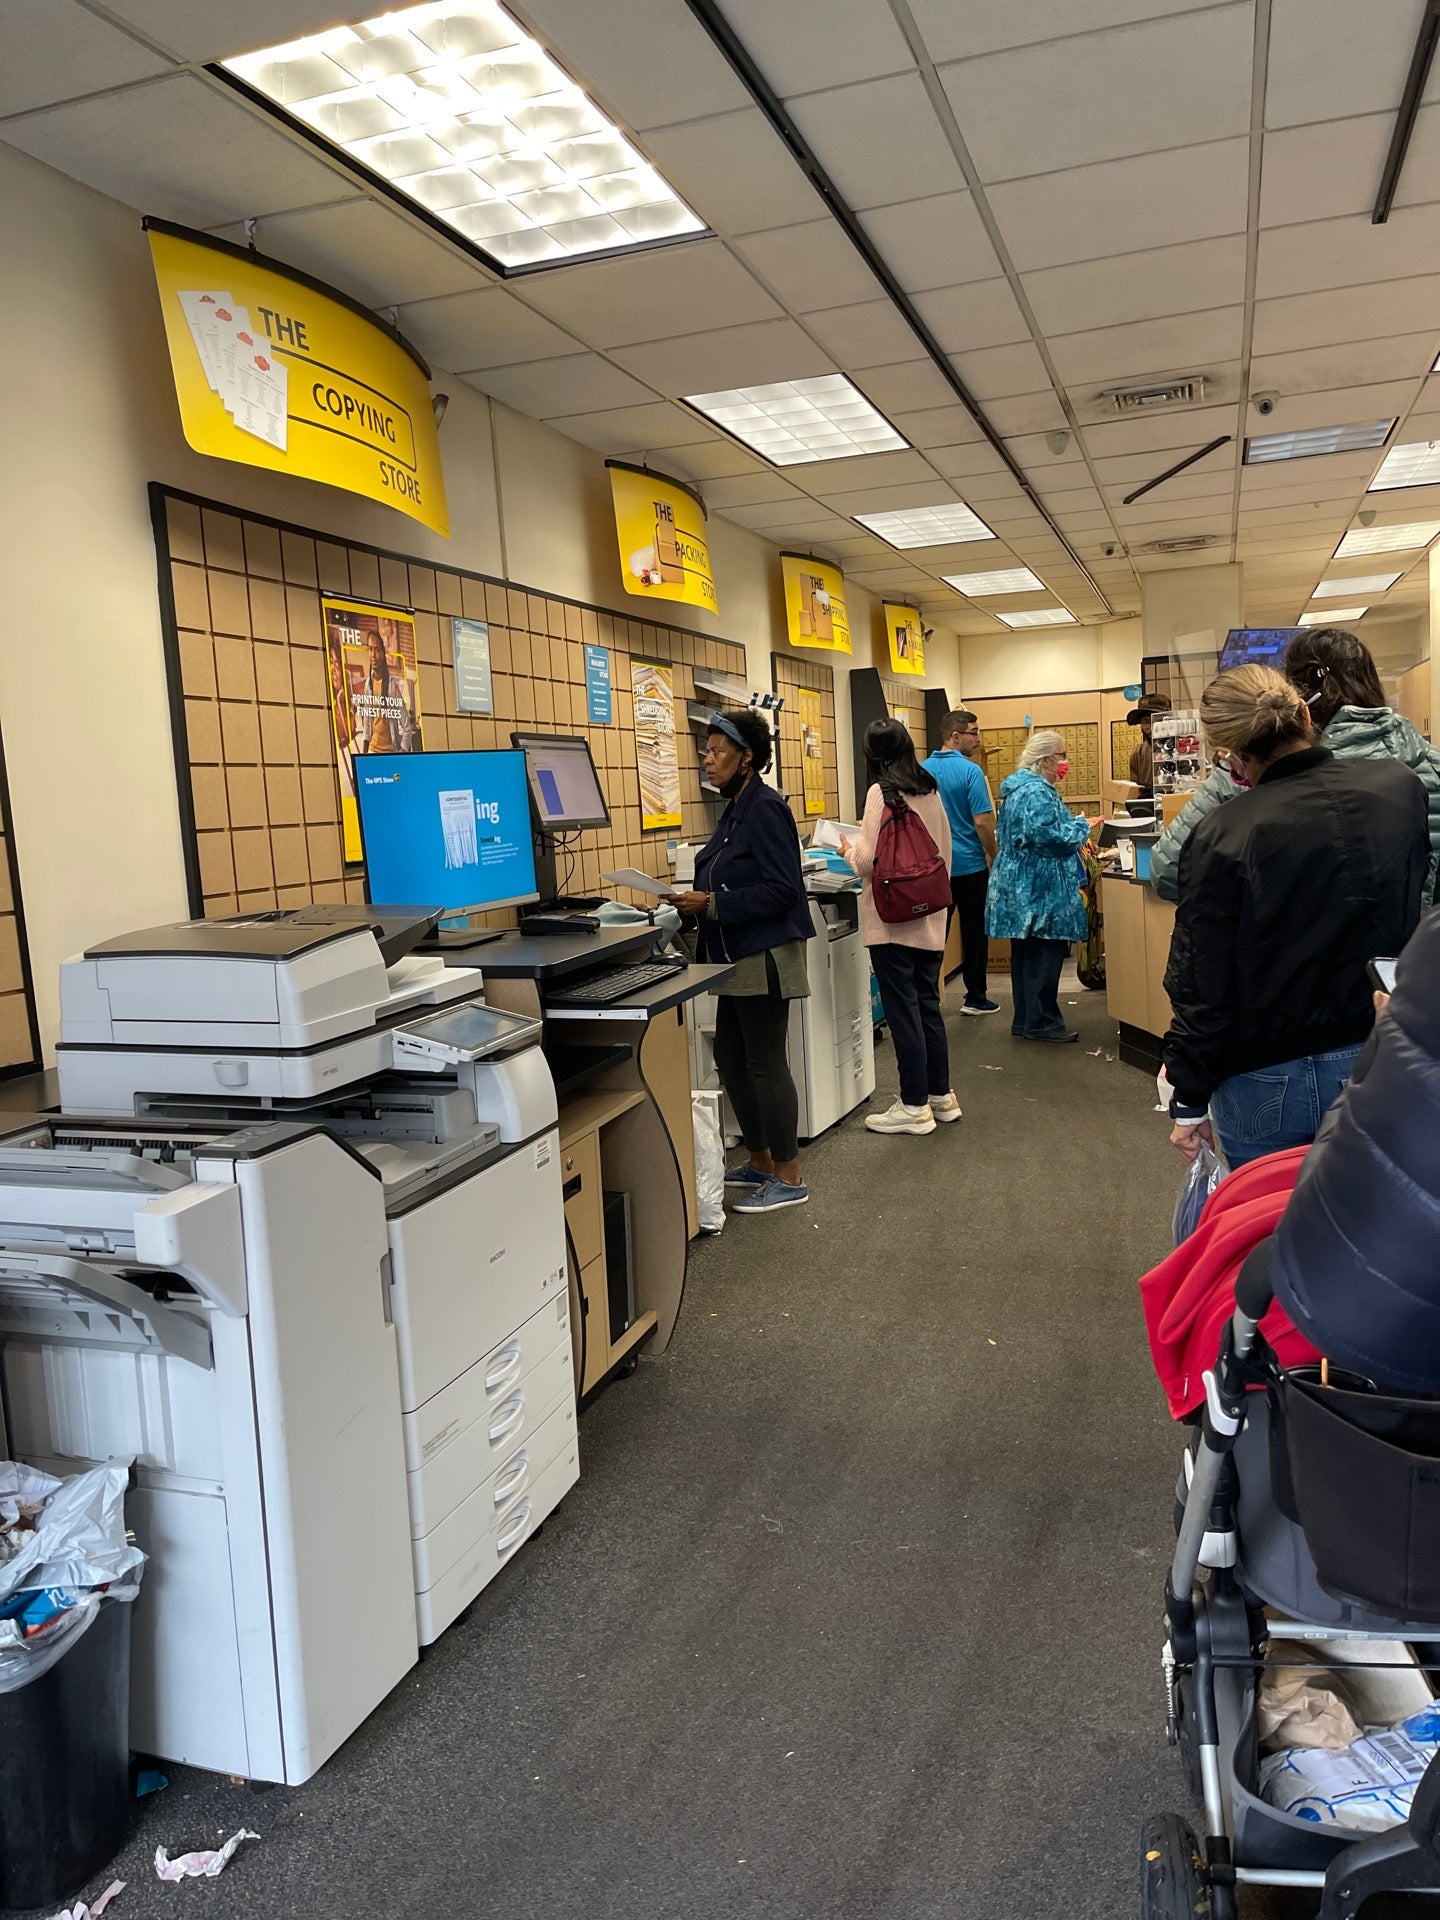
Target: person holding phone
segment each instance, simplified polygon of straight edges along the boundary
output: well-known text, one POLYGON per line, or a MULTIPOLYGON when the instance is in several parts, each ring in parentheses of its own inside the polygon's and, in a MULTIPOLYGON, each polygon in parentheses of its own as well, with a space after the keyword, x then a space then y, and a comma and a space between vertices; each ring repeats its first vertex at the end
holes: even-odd
POLYGON ((1417 926, 1431 859, 1425 789, 1412 771, 1396 761, 1341 759, 1314 741, 1309 708, 1298 688, 1272 669, 1252 664, 1218 675, 1201 697, 1201 724, 1236 797, 1201 820, 1181 850, 1177 915, 1165 981, 1173 1016, 1162 1046, 1175 1145, 1189 1159, 1205 1144, 1217 1147, 1232 1168, 1266 1154, 1307 1144, 1343 1086, 1375 1019, 1367 962, 1402 947, 1417 926))

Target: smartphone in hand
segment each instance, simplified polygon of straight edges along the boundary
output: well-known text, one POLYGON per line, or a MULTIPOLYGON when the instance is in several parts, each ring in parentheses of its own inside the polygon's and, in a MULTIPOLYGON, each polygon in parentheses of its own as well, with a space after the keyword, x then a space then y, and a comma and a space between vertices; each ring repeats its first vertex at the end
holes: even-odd
POLYGON ((1394 957, 1376 957, 1367 962, 1367 974, 1372 986, 1376 991, 1389 995, 1394 993, 1397 961, 1394 957))

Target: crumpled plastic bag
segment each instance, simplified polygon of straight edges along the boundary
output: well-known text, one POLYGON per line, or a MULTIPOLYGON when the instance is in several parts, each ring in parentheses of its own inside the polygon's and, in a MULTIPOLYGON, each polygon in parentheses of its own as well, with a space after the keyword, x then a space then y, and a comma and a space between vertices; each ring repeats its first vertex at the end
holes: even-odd
POLYGON ((22 1515, 31 1516, 38 1512, 63 1482, 24 1463, 0 1461, 0 1563, 6 1556, 5 1541, 11 1538, 8 1530, 14 1528, 22 1515))
POLYGON ((129 1463, 111 1463, 57 1482, 36 1519, 33 1531, 24 1531, 12 1556, 0 1563, 0 1601, 21 1590, 64 1587, 86 1589, 122 1582, 144 1565, 145 1554, 126 1540, 123 1504, 129 1478, 129 1463))
POLYGON ((242 1828, 230 1836, 219 1849, 190 1852, 172 1859, 164 1846, 157 1846, 154 1865, 157 1876, 161 1881, 176 1882, 184 1878, 215 1877, 222 1873, 244 1840, 257 1841, 261 1836, 250 1830, 242 1828))
POLYGON ((1177 1199, 1173 1220, 1174 1243, 1178 1247, 1194 1232, 1206 1203, 1229 1170, 1208 1145, 1202 1143, 1199 1151, 1191 1162, 1177 1199))
POLYGON ((1320 1748, 1291 1747, 1260 1762, 1261 1791, 1269 1802, 1292 1816, 1321 1825, 1363 1832, 1381 1832, 1402 1824, 1408 1818, 1416 1787, 1440 1749, 1440 1703, 1435 1703, 1389 1729, 1381 1727, 1338 1751, 1320 1748))
POLYGON ((1263 1670, 1257 1698, 1256 1728, 1262 1752, 1270 1753, 1283 1748, 1345 1749, 1362 1737, 1362 1729, 1346 1699, 1341 1678, 1331 1669, 1269 1666, 1263 1670))
POLYGON ((694 1091, 692 1095, 692 1124, 694 1139, 697 1208, 700 1230, 704 1233, 717 1233, 723 1230, 726 1218, 723 1204, 725 1168, 723 1143, 719 1120, 719 1096, 716 1092, 694 1091))

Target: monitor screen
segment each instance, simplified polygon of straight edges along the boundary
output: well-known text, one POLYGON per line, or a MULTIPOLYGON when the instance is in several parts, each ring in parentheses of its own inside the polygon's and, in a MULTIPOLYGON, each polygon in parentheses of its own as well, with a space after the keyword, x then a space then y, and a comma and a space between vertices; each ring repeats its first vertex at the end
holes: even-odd
POLYGON ((367 872, 367 891, 372 902, 415 901, 452 913, 528 902, 538 899, 532 832, 523 755, 515 750, 367 754, 355 760, 358 807, 367 872))
POLYGON ((1246 664, 1261 664, 1283 670, 1284 656, 1289 643, 1303 629, 1295 628, 1275 629, 1233 629, 1228 632, 1218 663, 1218 671, 1224 671, 1246 664))
POLYGON ((536 824, 543 830, 553 833, 609 826, 610 816, 587 741, 584 737, 539 735, 516 732, 511 735, 513 745, 523 751, 536 824))

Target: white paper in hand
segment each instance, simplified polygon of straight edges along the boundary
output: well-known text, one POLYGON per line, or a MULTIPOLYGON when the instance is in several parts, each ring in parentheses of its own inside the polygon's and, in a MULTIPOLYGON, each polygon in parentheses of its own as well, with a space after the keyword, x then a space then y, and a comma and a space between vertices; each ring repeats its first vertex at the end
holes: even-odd
POLYGON ((636 891, 663 898, 673 895, 677 891, 673 881, 659 879, 635 869, 627 868, 601 875, 604 880, 636 891))

